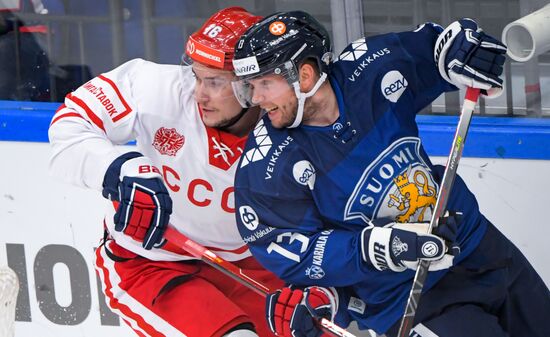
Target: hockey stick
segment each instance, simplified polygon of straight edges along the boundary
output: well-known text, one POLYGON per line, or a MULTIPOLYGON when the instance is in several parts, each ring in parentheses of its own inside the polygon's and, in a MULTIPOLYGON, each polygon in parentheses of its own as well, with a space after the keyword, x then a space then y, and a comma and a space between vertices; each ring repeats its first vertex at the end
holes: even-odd
MULTIPOLYGON (((184 249, 195 257, 200 259, 211 266, 217 269, 228 276, 259 294, 265 298, 271 291, 269 288, 244 274, 242 269, 227 261, 219 257, 213 252, 205 247, 195 242, 173 228, 170 225, 166 230, 164 237, 168 240, 184 249)), ((323 318, 318 321, 324 331, 335 336, 344 337, 356 337, 353 334, 338 326, 326 318, 323 318)))
MULTIPOLYGON (((431 233, 433 229, 437 227, 439 218, 444 215, 448 201, 448 197, 455 179, 458 165, 461 157, 466 137, 474 110, 476 104, 480 93, 479 89, 476 89, 468 87, 466 93, 460 117, 453 141, 451 149, 444 172, 434 211, 431 218, 428 233, 431 233)), ((430 262, 426 260, 420 260, 407 301, 406 309, 401 321, 398 337, 409 337, 415 317, 416 311, 427 276, 429 269, 430 262)))

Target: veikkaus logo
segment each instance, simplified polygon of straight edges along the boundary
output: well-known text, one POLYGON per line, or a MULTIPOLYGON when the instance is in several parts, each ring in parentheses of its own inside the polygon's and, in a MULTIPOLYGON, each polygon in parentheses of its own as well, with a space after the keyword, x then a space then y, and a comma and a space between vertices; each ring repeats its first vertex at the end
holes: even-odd
POLYGON ((407 87, 408 83, 406 79, 398 70, 393 70, 385 74, 381 82, 381 90, 384 96, 384 97, 395 104, 407 87))
POLYGON ((270 150, 272 146, 272 142, 269 136, 263 119, 261 119, 253 130, 254 137, 255 143, 256 141, 256 146, 250 149, 243 154, 243 156, 240 167, 244 167, 251 162, 259 161, 266 157, 270 150))
POLYGON ((356 61, 367 52, 368 48, 365 38, 361 38, 351 43, 351 47, 352 45, 352 50, 350 51, 345 51, 340 54, 339 59, 339 60, 346 61, 356 61))

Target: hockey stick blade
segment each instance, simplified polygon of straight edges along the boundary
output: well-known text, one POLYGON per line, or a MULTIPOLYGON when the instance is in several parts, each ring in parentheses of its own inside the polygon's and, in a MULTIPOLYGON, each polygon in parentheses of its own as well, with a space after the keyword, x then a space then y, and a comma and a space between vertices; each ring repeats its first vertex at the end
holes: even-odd
MULTIPOLYGON (((271 291, 268 287, 247 276, 242 270, 235 265, 219 257, 213 252, 205 247, 190 239, 183 234, 179 232, 173 227, 169 226, 166 230, 164 236, 167 240, 182 248, 192 255, 220 271, 231 278, 254 291, 265 298, 271 291)), ((326 318, 322 318, 318 322, 325 332, 335 336, 344 337, 357 337, 326 318)))
MULTIPOLYGON (((479 89, 467 88, 465 97, 460 117, 444 172, 434 211, 431 218, 428 233, 431 233, 433 229, 437 227, 439 218, 443 216, 445 212, 450 191, 453 185, 460 159, 462 155, 464 144, 474 110, 476 104, 480 93, 479 89)), ((417 268, 409 296, 407 302, 405 312, 402 318, 398 334, 398 337, 409 337, 413 325, 417 307, 421 297, 422 290, 428 274, 430 262, 426 260, 421 260, 417 268)))

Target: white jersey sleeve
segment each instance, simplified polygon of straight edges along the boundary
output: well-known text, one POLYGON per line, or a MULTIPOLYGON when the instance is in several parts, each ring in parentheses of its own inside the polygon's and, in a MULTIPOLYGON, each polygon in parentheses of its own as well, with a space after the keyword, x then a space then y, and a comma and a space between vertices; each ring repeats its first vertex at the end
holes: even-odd
POLYGON ((134 131, 134 126, 137 116, 137 112, 132 91, 132 77, 136 69, 143 65, 147 61, 136 59, 126 63, 111 71, 94 78, 66 96, 64 103, 59 108, 53 118, 49 130, 49 138, 53 151, 50 163, 50 172, 65 181, 80 186, 101 190, 104 173, 112 161, 121 154, 114 145, 123 144, 135 138, 134 131))
MULTIPOLYGON (((233 180, 246 137, 238 137, 217 129, 206 127, 202 121, 200 109, 194 97, 195 79, 190 66, 164 65, 138 59, 130 61, 111 71, 101 75, 86 83, 68 96, 53 118, 49 132, 53 153, 50 164, 53 175, 67 182, 101 191, 105 172, 110 164, 123 150, 115 146, 135 139, 138 151, 151 160, 161 173, 174 205, 169 224, 195 241, 219 254, 222 258, 234 261, 250 256, 250 252, 240 237, 235 222, 234 193, 233 180)), ((105 215, 105 225, 110 235, 119 245, 140 255, 155 260, 182 260, 192 258, 189 254, 169 242, 159 248, 144 250, 139 242, 114 229, 113 215, 116 211, 113 204, 108 203, 105 215)))

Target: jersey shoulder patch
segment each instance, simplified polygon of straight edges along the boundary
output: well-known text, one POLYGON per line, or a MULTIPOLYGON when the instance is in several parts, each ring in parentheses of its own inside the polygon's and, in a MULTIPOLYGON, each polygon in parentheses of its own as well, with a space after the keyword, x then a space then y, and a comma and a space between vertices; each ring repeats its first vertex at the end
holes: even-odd
POLYGON ((276 129, 272 127, 267 116, 264 116, 256 126, 254 130, 249 136, 237 173, 236 185, 262 186, 264 193, 275 195, 285 194, 296 195, 297 191, 311 184, 310 179, 313 174, 312 165, 303 154, 298 143, 287 129, 276 129))

